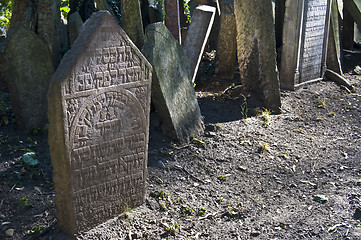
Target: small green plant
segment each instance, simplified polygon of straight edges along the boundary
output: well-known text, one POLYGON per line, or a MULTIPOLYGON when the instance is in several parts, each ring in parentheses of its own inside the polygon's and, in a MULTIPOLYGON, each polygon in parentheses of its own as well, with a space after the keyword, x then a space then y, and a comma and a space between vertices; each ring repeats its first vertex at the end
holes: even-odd
POLYGON ((44 227, 40 226, 36 226, 38 225, 34 226, 31 230, 27 230, 26 233, 31 235, 36 233, 39 232, 43 231, 44 227))
POLYGON ((263 127, 268 128, 269 126, 270 121, 271 117, 270 118, 271 112, 271 110, 265 109, 259 113, 258 116, 262 119, 263 127))
POLYGON ((189 215, 187 216, 193 215, 191 214, 195 211, 187 204, 186 204, 182 206, 180 211, 182 211, 180 212, 184 215, 189 215))
POLYGON ((197 216, 203 216, 205 214, 206 210, 203 206, 202 208, 198 210, 197 216))
POLYGON ((169 225, 165 224, 164 225, 166 233, 171 235, 174 236, 175 236, 175 234, 177 230, 179 227, 179 225, 177 223, 173 223, 169 225))
POLYGON ((19 203, 24 206, 34 207, 33 206, 33 205, 29 200, 29 198, 26 194, 24 197, 19 200, 19 203))
POLYGON ((221 203, 224 199, 223 197, 218 197, 216 200, 217 203, 221 203))
POLYGON ((326 108, 326 104, 327 98, 322 98, 324 99, 320 99, 319 98, 317 107, 320 108, 326 108))
POLYGON ((219 180, 224 182, 225 181, 227 180, 227 176, 223 175, 220 175, 218 178, 219 180))
POLYGON ((242 119, 246 119, 248 116, 249 109, 248 108, 247 104, 247 100, 245 96, 243 96, 244 98, 244 102, 242 103, 240 107, 241 109, 241 117, 242 119))
POLYGON ((270 146, 267 142, 263 142, 263 141, 259 143, 259 151, 262 152, 269 152, 271 151, 270 146))

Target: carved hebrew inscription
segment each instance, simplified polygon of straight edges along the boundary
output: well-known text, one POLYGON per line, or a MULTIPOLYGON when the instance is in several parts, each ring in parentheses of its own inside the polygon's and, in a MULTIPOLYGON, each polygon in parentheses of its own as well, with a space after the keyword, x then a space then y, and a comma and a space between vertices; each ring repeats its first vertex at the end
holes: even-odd
POLYGON ((303 48, 301 52, 301 66, 300 71, 301 77, 301 81, 304 82, 311 80, 320 78, 322 74, 322 66, 324 63, 324 58, 323 58, 325 49, 324 48, 326 20, 327 16, 328 0, 310 0, 305 2, 304 28, 303 41, 303 48))
POLYGON ((94 42, 80 58, 69 79, 63 86, 62 91, 63 104, 66 111, 66 128, 69 150, 71 185, 71 193, 74 216, 78 229, 83 229, 115 216, 127 206, 136 206, 143 201, 145 193, 145 176, 147 152, 149 97, 149 87, 151 75, 149 67, 128 42, 120 36, 109 35, 108 28, 102 27, 94 42))

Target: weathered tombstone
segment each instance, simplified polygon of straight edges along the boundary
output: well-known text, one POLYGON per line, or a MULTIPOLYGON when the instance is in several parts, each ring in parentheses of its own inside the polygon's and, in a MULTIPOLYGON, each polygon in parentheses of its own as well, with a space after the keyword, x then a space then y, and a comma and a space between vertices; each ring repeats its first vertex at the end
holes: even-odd
POLYGON ((286 0, 283 36, 283 44, 281 61, 280 74, 281 88, 286 89, 293 90, 305 84, 308 84, 322 79, 325 70, 329 26, 329 22, 331 6, 331 0, 286 0))
POLYGON ((215 15, 216 8, 209 6, 205 5, 201 5, 196 8, 193 14, 191 23, 189 27, 187 37, 183 45, 183 49, 185 53, 189 60, 190 71, 192 78, 191 78, 194 83, 196 77, 199 65, 202 58, 203 52, 207 42, 209 35, 211 31, 215 15))
POLYGON ((183 142, 188 142, 192 136, 196 137, 202 134, 204 129, 204 124, 191 80, 187 59, 179 43, 172 35, 163 23, 155 23, 147 26, 145 42, 142 51, 149 61, 152 63, 154 70, 152 85, 152 99, 158 115, 163 125, 163 133, 170 138, 183 142))
POLYGON ((285 1, 287 0, 276 0, 275 5, 275 24, 276 42, 276 48, 278 48, 282 46, 282 39, 283 29, 285 10, 285 1))
POLYGON ((236 25, 234 13, 234 0, 223 0, 221 3, 220 29, 219 34, 216 56, 216 60, 215 77, 222 79, 232 79, 234 78, 236 58, 236 51, 237 47, 236 38, 236 25))
POLYGON ((353 18, 351 14, 345 6, 343 9, 343 17, 342 26, 343 24, 342 31, 342 37, 343 45, 344 49, 349 50, 353 50, 354 46, 354 22, 353 18))
POLYGON ((79 13, 80 12, 73 12, 68 18, 68 30, 69 36, 70 46, 72 46, 78 36, 80 31, 83 24, 83 21, 79 13))
POLYGON ((240 78, 243 86, 246 91, 253 93, 263 102, 264 107, 278 113, 281 105, 280 98, 280 91, 279 82, 276 64, 275 31, 273 22, 272 3, 268 0, 235 0, 234 4, 237 33, 237 51, 240 74, 240 78))
POLYGON ((329 31, 329 35, 327 51, 327 57, 326 62, 327 68, 339 74, 342 74, 341 59, 342 50, 340 38, 340 24, 338 5, 336 0, 332 0, 331 13, 331 17, 330 22, 331 20, 329 31))
POLYGON ((139 0, 122 0, 121 5, 122 26, 124 30, 132 41, 133 41, 138 48, 141 49, 143 45, 144 41, 144 33, 141 13, 139 0))
POLYGON ((10 28, 14 27, 17 22, 22 22, 23 18, 23 15, 27 7, 27 1, 21 0, 14 0, 13 3, 12 15, 10 21, 10 28))
POLYGON ((109 13, 105 11, 96 12, 84 23, 83 30, 75 42, 71 50, 67 52, 52 79, 48 94, 49 108, 49 143, 53 169, 53 176, 56 196, 55 201, 59 228, 69 235, 88 229, 104 221, 117 215, 129 207, 134 207, 142 203, 145 198, 145 188, 149 124, 150 94, 150 88, 152 72, 151 66, 109 13))
POLYGON ((42 37, 48 45, 50 50, 52 54, 52 58, 53 64, 55 68, 59 65, 61 53, 60 28, 61 21, 60 20, 60 1, 48 0, 39 0, 39 3, 37 9, 38 14, 37 15, 38 20, 37 27, 37 31, 38 35, 42 37))
POLYGON ((170 31, 176 40, 180 42, 181 43, 180 21, 179 6, 179 0, 165 0, 165 14, 166 12, 165 19, 165 23, 167 27, 170 31))
POLYGON ((4 78, 7 80, 11 98, 11 103, 17 122, 18 126, 28 132, 35 128, 43 128, 47 120, 47 93, 51 77, 54 72, 54 68, 52 64, 50 51, 46 43, 36 34, 31 30, 26 28, 19 22, 10 30, 1 50, 1 59, 0 68, 2 69, 4 78))

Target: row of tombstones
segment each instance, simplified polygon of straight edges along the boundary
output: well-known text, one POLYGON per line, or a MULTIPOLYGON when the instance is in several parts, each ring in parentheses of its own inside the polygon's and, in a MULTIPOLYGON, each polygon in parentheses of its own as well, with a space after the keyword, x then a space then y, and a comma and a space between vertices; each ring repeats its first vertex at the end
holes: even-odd
MULTIPOLYGON (((141 51, 137 45, 138 32, 126 34, 114 19, 114 15, 106 11, 96 12, 85 22, 70 50, 66 53, 54 74, 51 49, 46 42, 38 41, 37 34, 20 24, 13 28, 1 50, 5 57, 7 77, 13 77, 9 87, 15 106, 25 113, 19 123, 29 122, 31 128, 35 118, 46 112, 47 106, 42 98, 48 93, 49 144, 54 171, 53 175, 56 194, 57 217, 60 228, 69 235, 88 229, 118 214, 126 207, 134 207, 144 202, 149 128, 149 112, 151 99, 163 124, 163 130, 169 137, 185 142, 192 136, 202 135, 204 126, 193 87, 193 80, 218 8, 202 5, 195 9, 183 46, 179 44, 180 39, 161 22, 147 25, 141 51), (42 82, 29 82, 35 78, 42 82), (52 77, 50 88, 48 80, 52 77)), ((222 46, 226 49, 237 50, 239 66, 244 87, 251 91, 257 92, 266 107, 276 111, 280 108, 280 84, 276 65, 275 36, 271 0, 256 1, 242 0, 229 1, 223 0, 220 9, 221 29, 227 27, 229 34, 222 34, 219 38, 219 49, 223 37, 227 38, 229 46, 222 46)), ((331 0, 285 1, 281 76, 287 76, 284 87, 291 89, 321 78, 324 72, 329 21, 334 5, 331 0)), ((235 58, 231 52, 230 61, 234 67, 235 58)), ((134 17, 134 21, 141 19, 134 17)))

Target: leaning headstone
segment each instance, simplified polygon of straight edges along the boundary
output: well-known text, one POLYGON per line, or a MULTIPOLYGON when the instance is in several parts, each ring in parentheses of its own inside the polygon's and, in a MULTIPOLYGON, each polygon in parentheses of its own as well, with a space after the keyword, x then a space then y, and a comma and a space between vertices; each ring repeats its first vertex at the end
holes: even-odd
POLYGON ((347 50, 353 50, 354 46, 354 20, 351 14, 345 6, 343 9, 342 34, 342 36, 343 48, 347 50))
POLYGON ((234 13, 234 0, 222 0, 221 5, 220 28, 219 35, 216 56, 215 78, 223 79, 232 79, 234 78, 236 58, 236 51, 237 47, 236 38, 236 25, 234 13))
POLYGON ((1 60, 0 67, 4 73, 3 77, 7 80, 11 98, 11 104, 19 127, 28 132, 35 128, 43 128, 47 120, 47 93, 51 77, 54 72, 54 68, 52 64, 50 51, 46 43, 36 34, 31 30, 24 27, 21 23, 17 23, 9 32, 4 44, 4 49, 1 50, 1 60))
POLYGON ((143 28, 142 19, 139 0, 122 0, 121 5, 122 27, 129 37, 138 48, 141 49, 143 45, 144 41, 144 32, 143 28))
POLYGON ((165 23, 167 27, 170 31, 176 40, 180 42, 181 44, 181 35, 179 7, 179 0, 165 0, 165 23))
POLYGON ((53 176, 56 196, 55 201, 58 223, 61 230, 69 235, 86 230, 119 214, 127 208, 132 208, 137 206, 145 200, 145 188, 149 124, 150 94, 152 67, 107 11, 100 11, 95 13, 84 23, 83 30, 75 42, 72 48, 67 52, 52 79, 48 94, 49 108, 49 142, 53 171, 53 176))
POLYGON ((215 15, 216 8, 209 6, 205 5, 201 5, 196 8, 193 14, 191 23, 188 29, 188 33, 183 45, 184 52, 187 57, 189 61, 190 70, 192 78, 191 78, 193 83, 196 77, 199 65, 202 58, 203 52, 207 42, 209 35, 211 31, 215 15))
POLYGON ((178 41, 174 39, 171 33, 163 23, 155 23, 147 26, 146 31, 146 38, 142 51, 153 66, 154 70, 152 86, 152 99, 158 115, 163 125, 163 133, 170 138, 183 142, 188 142, 192 136, 196 137, 202 134, 204 129, 204 124, 191 80, 187 59, 178 41))
POLYGON ((280 98, 280 91, 279 82, 276 64, 275 31, 273 22, 272 3, 268 0, 235 0, 234 3, 237 33, 237 48, 240 77, 242 84, 245 90, 252 93, 263 102, 264 107, 278 113, 281 105, 280 98))
POLYGON ((340 38, 340 29, 339 14, 338 5, 336 0, 332 0, 331 18, 331 22, 329 30, 329 35, 327 51, 327 57, 326 62, 327 68, 339 74, 342 74, 341 59, 342 50, 340 38))
POLYGON ((52 58, 53 64, 55 68, 59 65, 60 61, 61 51, 60 28, 61 21, 60 20, 60 1, 48 0, 40 0, 37 9, 38 14, 37 16, 38 20, 37 27, 37 32, 39 36, 41 36, 48 45, 50 50, 52 54, 52 58))
POLYGON ((281 60, 280 74, 281 88, 286 89, 293 90, 302 86, 322 79, 325 71, 329 24, 331 5, 331 0, 286 0, 285 11, 283 35, 283 44, 281 60))
POLYGON ((83 21, 79 13, 80 12, 74 12, 69 16, 68 21, 68 30, 69 36, 70 46, 72 46, 78 36, 80 31, 83 24, 83 21))

